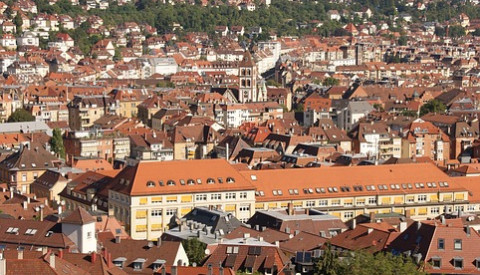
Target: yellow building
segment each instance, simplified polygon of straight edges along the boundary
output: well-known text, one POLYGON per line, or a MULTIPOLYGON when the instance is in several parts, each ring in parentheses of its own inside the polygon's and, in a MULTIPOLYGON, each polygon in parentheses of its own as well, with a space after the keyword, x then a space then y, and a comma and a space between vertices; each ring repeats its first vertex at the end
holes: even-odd
POLYGON ((0 163, 0 173, 2 181, 7 183, 10 189, 24 193, 30 193, 30 184, 43 174, 47 169, 55 167, 55 164, 59 164, 61 162, 41 146, 30 149, 31 145, 22 145, 19 151, 9 156, 0 163))
POLYGON ((254 186, 225 160, 221 159, 213 160, 191 161, 141 162, 136 166, 126 168, 114 178, 109 194, 109 211, 114 213, 115 217, 126 224, 127 230, 134 239, 157 239, 167 227, 173 217, 181 217, 197 206, 213 206, 218 209, 231 213, 240 220, 246 221, 254 212, 255 195, 254 186))
POLYGON ((255 209, 259 210, 279 208, 286 208, 289 202, 295 207, 315 208, 340 217, 344 222, 358 215, 371 212, 380 213, 387 213, 394 212, 410 216, 414 219, 421 220, 438 216, 445 211, 450 212, 465 209, 468 204, 468 191, 457 183, 432 164, 422 163, 424 164, 410 164, 320 168, 308 168, 273 170, 256 170, 240 171, 244 176, 249 179, 256 188, 256 200, 255 209))

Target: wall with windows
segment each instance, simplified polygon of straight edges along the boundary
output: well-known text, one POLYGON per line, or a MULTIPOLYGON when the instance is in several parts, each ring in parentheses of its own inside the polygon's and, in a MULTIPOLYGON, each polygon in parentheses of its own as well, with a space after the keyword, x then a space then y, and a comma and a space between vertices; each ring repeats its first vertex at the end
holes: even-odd
POLYGON ((119 220, 125 223, 128 230, 133 239, 153 239, 157 238, 166 230, 171 219, 175 215, 181 217, 190 212, 194 207, 201 206, 207 207, 212 206, 232 214, 242 221, 246 221, 254 214, 254 208, 255 196, 253 190, 241 191, 215 192, 187 194, 154 195, 148 196, 136 196, 132 197, 110 190, 109 193, 109 208, 119 220))

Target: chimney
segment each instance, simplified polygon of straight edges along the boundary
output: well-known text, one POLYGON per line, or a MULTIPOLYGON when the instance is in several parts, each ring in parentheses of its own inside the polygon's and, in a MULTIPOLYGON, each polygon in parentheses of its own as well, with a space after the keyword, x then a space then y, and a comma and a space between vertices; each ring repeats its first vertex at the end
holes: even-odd
POLYGON ((400 232, 404 232, 406 230, 407 226, 407 222, 403 221, 401 222, 400 222, 399 226, 399 230, 400 232))
POLYGON ((28 206, 28 205, 27 201, 24 201, 22 202, 23 208, 24 209, 26 210, 28 206))
POLYGON ((178 275, 177 272, 177 266, 172 266, 171 269, 171 273, 170 271, 171 275, 178 275))
POLYGON ((263 242, 264 240, 264 238, 260 236, 259 235, 258 240, 259 242, 263 242))
POLYGON ((405 216, 407 219, 411 217, 411 210, 405 210, 405 216))
POLYGON ((91 255, 91 262, 94 263, 96 262, 96 258, 97 256, 95 252, 92 252, 91 255))
POLYGON ((370 217, 370 222, 374 222, 375 218, 375 212, 371 212, 369 213, 370 217))
POLYGON ((224 269, 221 265, 219 268, 219 275, 224 275, 224 269))
POLYGON ((159 237, 158 236, 157 241, 156 243, 157 247, 159 247, 163 244, 162 243, 161 237, 159 237))
POLYGON ((467 237, 469 237, 471 233, 471 230, 470 225, 467 225, 465 228, 467 237))
POLYGON ((288 205, 288 215, 294 215, 293 203, 289 202, 288 205))
POLYGON ((165 265, 162 265, 161 270, 161 275, 166 275, 166 270, 165 265))
POLYGON ((207 275, 213 275, 213 269, 212 265, 208 265, 208 268, 207 275))
POLYGON ((54 269, 55 269, 55 254, 52 252, 50 252, 49 259, 49 263, 51 268, 54 269))
POLYGON ((440 218, 442 225, 446 225, 446 220, 444 215, 441 215, 440 218))
POLYGON ((121 243, 121 240, 120 236, 115 236, 115 243, 117 244, 121 243))
POLYGON ((352 219, 352 222, 351 229, 355 229, 356 227, 356 219, 352 219))
POLYGON ((7 271, 6 273, 6 260, 3 256, 3 252, 1 252, 0 255, 0 275, 6 275, 7 271))
POLYGON ((23 252, 25 251, 21 250, 18 250, 18 259, 20 260, 24 259, 24 253, 23 252))
POLYGON ((422 225, 421 222, 418 221, 416 222, 417 230, 421 230, 420 229, 422 225))
POLYGON ((57 211, 59 215, 61 215, 63 210, 62 205, 59 205, 57 209, 59 210, 57 211))
POLYGON ((58 257, 61 259, 63 259, 63 252, 64 254, 63 249, 59 249, 58 253, 58 257))
POLYGON ((44 255, 48 252, 48 248, 46 247, 42 247, 42 255, 44 255))

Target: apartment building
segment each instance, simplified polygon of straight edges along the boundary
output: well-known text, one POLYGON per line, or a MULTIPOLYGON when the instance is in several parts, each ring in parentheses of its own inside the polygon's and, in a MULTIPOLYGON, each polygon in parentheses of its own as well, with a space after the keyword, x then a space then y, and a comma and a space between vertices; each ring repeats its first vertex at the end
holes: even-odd
POLYGON ((117 219, 123 222, 133 239, 154 239, 159 237, 166 228, 172 218, 184 216, 197 206, 211 206, 232 214, 240 220, 246 221, 254 213, 255 191, 251 182, 243 177, 236 169, 223 159, 212 159, 197 161, 141 162, 135 166, 127 167, 113 179, 109 193, 109 211, 113 213, 117 219))
POLYGON ((406 134, 404 132, 404 138, 402 141, 402 157, 408 158, 417 157, 427 157, 439 163, 449 159, 450 153, 450 139, 442 130, 435 126, 430 122, 423 121, 422 119, 417 119, 412 122, 406 134))
POLYGON ((287 208, 290 202, 295 207, 315 208, 341 218, 344 222, 358 215, 366 213, 387 213, 394 212, 406 215, 410 215, 412 219, 422 220, 435 217, 445 212, 450 212, 465 209, 468 204, 468 190, 454 181, 431 163, 413 164, 317 168, 306 168, 275 170, 251 170, 239 172, 255 186, 256 203, 255 210, 262 210, 280 208, 287 208))
POLYGON ((354 152, 376 157, 379 159, 387 159, 391 157, 400 158, 401 156, 402 142, 402 138, 385 123, 381 122, 377 123, 358 123, 350 133, 353 140, 353 148, 354 152))
POLYGON ((119 110, 119 103, 114 99, 110 97, 105 95, 85 96, 76 95, 72 101, 68 104, 69 118, 69 125, 71 129, 76 130, 82 130, 86 128, 92 127, 94 122, 101 117, 106 114, 118 114, 119 110))

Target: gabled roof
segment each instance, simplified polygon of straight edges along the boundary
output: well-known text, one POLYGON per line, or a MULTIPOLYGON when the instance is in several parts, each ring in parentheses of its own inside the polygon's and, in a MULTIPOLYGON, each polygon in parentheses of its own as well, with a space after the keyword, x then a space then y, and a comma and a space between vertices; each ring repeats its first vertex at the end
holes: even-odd
POLYGON ((95 222, 95 220, 84 208, 80 207, 77 208, 77 209, 72 212, 69 216, 62 220, 62 223, 69 224, 75 224, 82 225, 91 223, 95 222))

